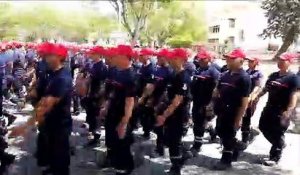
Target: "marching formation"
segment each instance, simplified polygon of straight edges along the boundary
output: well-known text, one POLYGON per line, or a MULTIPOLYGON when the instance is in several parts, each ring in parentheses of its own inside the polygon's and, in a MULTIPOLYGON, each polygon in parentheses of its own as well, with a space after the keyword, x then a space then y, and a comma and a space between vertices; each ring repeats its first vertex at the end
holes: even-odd
MULTIPOLYGON (((240 153, 252 142, 259 132, 251 128, 251 120, 259 100, 263 95, 268 94, 268 99, 260 118, 259 128, 263 135, 272 145, 269 155, 269 159, 263 163, 267 166, 275 165, 280 159, 285 146, 284 135, 289 125, 297 100, 297 96, 300 86, 300 79, 299 74, 290 71, 290 65, 297 59, 297 55, 289 53, 282 54, 278 59, 278 71, 269 75, 264 86, 262 82, 263 74, 257 67, 260 62, 258 58, 248 57, 242 49, 238 48, 224 55, 227 64, 221 68, 217 63, 214 54, 202 47, 194 56, 190 50, 182 48, 164 48, 155 50, 148 48, 133 47, 126 45, 120 45, 113 47, 70 45, 44 42, 39 44, 35 43, 10 42, 1 44, 0 62, 1 70, 0 81, 3 99, 19 104, 30 103, 35 107, 35 113, 26 124, 9 129, 12 136, 21 135, 27 129, 37 126, 38 131, 36 157, 43 174, 62 175, 70 174, 69 166, 72 147, 69 142, 72 131, 72 115, 79 115, 81 107, 86 113, 86 120, 82 127, 89 130, 89 141, 86 146, 96 146, 100 145, 101 125, 105 127, 105 143, 107 150, 106 167, 113 167, 117 175, 129 175, 135 167, 131 150, 131 146, 134 142, 133 131, 142 126, 144 132, 143 136, 147 141, 152 133, 157 134, 155 156, 164 156, 165 147, 169 148, 170 161, 172 165, 168 173, 172 175, 180 175, 181 169, 189 158, 196 157, 201 150, 204 133, 209 132, 211 142, 219 142, 223 147, 222 156, 218 164, 214 165, 214 170, 225 170, 231 167, 232 162, 238 160, 240 153), (191 125, 193 129, 194 141, 192 147, 187 149, 183 147, 182 139, 191 125), (239 128, 242 132, 242 141, 235 138, 239 128), (248 68, 244 71, 243 64, 248 60, 248 68)), ((5 152, 7 145, 2 137, 1 142, 1 174, 5 171, 6 167, 13 162, 14 156, 5 152)), ((3 137, 6 133, 4 129, 14 121, 2 124, 3 137)))

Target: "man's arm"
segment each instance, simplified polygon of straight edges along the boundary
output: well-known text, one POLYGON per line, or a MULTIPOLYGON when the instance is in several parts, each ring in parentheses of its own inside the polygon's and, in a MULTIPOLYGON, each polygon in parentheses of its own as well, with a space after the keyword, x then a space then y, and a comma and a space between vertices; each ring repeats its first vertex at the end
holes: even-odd
POLYGON ((139 100, 139 104, 145 103, 144 102, 145 98, 149 97, 153 92, 154 90, 154 84, 150 83, 147 83, 144 89, 142 96, 139 100))
POLYGON ((183 96, 181 95, 176 95, 172 101, 172 102, 164 112, 163 115, 164 118, 168 118, 169 116, 173 114, 173 113, 176 109, 182 102, 183 100, 183 96))
POLYGON ((127 125, 132 115, 132 113, 134 105, 134 97, 127 97, 125 100, 125 107, 124 109, 125 113, 122 119, 122 123, 127 125))
POLYGON ((247 109, 249 97, 246 97, 242 98, 242 103, 238 110, 237 117, 236 115, 235 127, 238 128, 239 128, 243 117, 245 114, 246 109, 247 109))
POLYGON ((45 114, 46 114, 52 110, 54 106, 55 105, 59 102, 60 98, 56 97, 49 96, 47 97, 43 97, 38 104, 37 108, 36 109, 36 117, 35 115, 36 120, 38 123, 42 123, 44 120, 44 118, 45 114))

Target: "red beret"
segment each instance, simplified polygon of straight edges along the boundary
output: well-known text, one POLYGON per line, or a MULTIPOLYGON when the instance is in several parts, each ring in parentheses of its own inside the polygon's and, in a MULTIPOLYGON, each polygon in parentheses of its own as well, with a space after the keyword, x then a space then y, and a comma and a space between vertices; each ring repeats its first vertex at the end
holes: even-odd
POLYGON ((167 49, 160 49, 159 51, 154 54, 159 57, 163 57, 168 58, 170 55, 170 51, 167 49))
POLYGON ((91 48, 87 51, 87 54, 94 54, 103 55, 104 53, 104 48, 101 46, 95 46, 91 48))
POLYGON ((280 60, 289 61, 287 62, 292 62, 299 56, 297 54, 289 53, 284 53, 280 55, 279 58, 280 60))
POLYGON ((201 60, 202 59, 211 59, 212 58, 212 54, 207 51, 208 50, 202 49, 197 53, 197 58, 201 60))
POLYGON ((189 56, 189 53, 186 49, 182 48, 176 48, 172 50, 170 54, 170 57, 168 58, 173 59, 178 58, 182 59, 187 60, 189 56))
POLYGON ((139 53, 140 56, 150 56, 154 55, 154 51, 152 49, 148 48, 142 48, 139 53))
POLYGON ((246 54, 245 53, 242 49, 238 48, 236 49, 235 49, 231 52, 229 54, 225 54, 224 57, 231 58, 232 59, 241 58, 245 59, 246 58, 246 54))

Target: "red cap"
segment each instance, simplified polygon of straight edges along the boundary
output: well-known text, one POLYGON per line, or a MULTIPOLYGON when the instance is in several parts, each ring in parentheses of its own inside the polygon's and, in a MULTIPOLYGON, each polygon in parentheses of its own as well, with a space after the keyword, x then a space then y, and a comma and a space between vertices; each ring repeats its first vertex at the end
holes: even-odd
POLYGON ((180 58, 181 59, 187 60, 189 56, 189 54, 187 50, 183 48, 176 48, 172 50, 170 54, 170 59, 180 58))
POLYGON ((112 54, 127 56, 129 58, 131 58, 133 55, 133 51, 131 47, 132 46, 126 45, 118 45, 116 49, 116 52, 118 53, 114 53, 112 54))
POLYGON ((139 55, 144 56, 150 56, 154 55, 154 51, 152 49, 148 48, 142 48, 139 53, 139 55))
POLYGON ((232 59, 241 58, 245 59, 246 57, 246 55, 242 49, 238 48, 236 49, 235 49, 231 52, 229 54, 225 54, 224 57, 227 57, 232 59))
POLYGON ((261 62, 260 61, 259 58, 255 57, 250 57, 248 58, 247 59, 247 60, 256 62, 257 63, 261 62))
POLYGON ((66 47, 60 44, 55 44, 46 42, 41 44, 40 44, 38 48, 38 53, 42 55, 56 55, 62 57, 64 60, 67 57, 68 51, 66 47))
POLYGON ((87 54, 94 54, 103 55, 104 53, 104 48, 101 46, 95 46, 91 48, 87 51, 87 54))
POLYGON ((279 57, 280 60, 289 61, 289 62, 293 62, 298 56, 297 54, 289 53, 286 52, 286 53, 281 54, 279 57))
POLYGON ((39 55, 43 55, 47 54, 47 52, 50 48, 51 47, 51 43, 47 42, 46 42, 39 44, 37 47, 37 52, 39 55))
POLYGON ((55 44, 50 53, 54 55, 56 55, 62 57, 63 59, 67 59, 66 58, 68 54, 68 50, 64 45, 60 44, 55 44))
POLYGON ((159 51, 154 54, 159 57, 163 57, 168 58, 170 54, 170 51, 167 49, 160 49, 159 51))
POLYGON ((201 60, 202 59, 211 59, 212 58, 212 54, 207 51, 208 50, 202 49, 198 52, 197 57, 197 58, 201 60))
POLYGON ((139 55, 139 51, 137 50, 133 50, 133 55, 131 56, 135 59, 138 59, 139 55))

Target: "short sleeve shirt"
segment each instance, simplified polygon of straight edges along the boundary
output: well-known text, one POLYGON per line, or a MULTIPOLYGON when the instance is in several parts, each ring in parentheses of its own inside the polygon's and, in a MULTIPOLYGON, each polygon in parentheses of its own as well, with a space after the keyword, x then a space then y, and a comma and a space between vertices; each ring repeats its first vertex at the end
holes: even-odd
POLYGON ((216 86, 218 79, 219 81, 220 72, 212 65, 210 65, 210 66, 206 68, 202 68, 200 67, 196 70, 195 74, 192 79, 191 90, 191 91, 193 98, 194 104, 201 105, 208 105, 211 100, 213 91, 216 86))
POLYGON ((279 72, 274 72, 269 76, 265 86, 266 89, 269 94, 268 98, 267 105, 277 107, 285 111, 289 104, 291 96, 295 91, 299 90, 300 86, 300 77, 295 74, 291 72, 285 75, 280 75, 279 72))
POLYGON ((52 73, 51 78, 48 85, 46 89, 45 96, 55 97, 60 99, 58 103, 51 110, 51 111, 46 114, 45 123, 48 129, 53 130, 66 128, 70 128, 72 124, 71 114, 70 109, 71 105, 72 85, 72 79, 71 74, 66 68, 62 68, 62 69, 56 71, 52 73))
POLYGON ((234 108, 240 107, 242 103, 242 99, 249 96, 250 95, 251 85, 251 81, 250 77, 245 71, 241 69, 239 72, 235 72, 227 71, 223 74, 221 75, 220 80, 217 87, 220 95, 220 100, 219 98, 220 105, 229 106, 233 107, 234 108))

